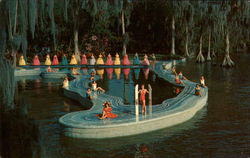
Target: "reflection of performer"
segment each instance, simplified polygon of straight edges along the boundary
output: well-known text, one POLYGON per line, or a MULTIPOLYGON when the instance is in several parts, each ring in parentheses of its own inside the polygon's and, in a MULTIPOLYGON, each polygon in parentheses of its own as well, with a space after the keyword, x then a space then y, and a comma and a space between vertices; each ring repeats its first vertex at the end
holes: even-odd
POLYGON ((120 80, 120 78, 121 68, 115 68, 114 70, 116 75, 116 79, 119 80, 120 80))
POLYGON ((149 68, 144 68, 146 69, 143 69, 145 79, 147 80, 148 78, 149 72, 149 68))
POLYGON ((123 72, 126 80, 128 80, 129 75, 130 71, 130 68, 127 68, 123 69, 123 72))
POLYGON ((47 72, 52 72, 52 70, 50 66, 47 68, 47 72))
POLYGON ((80 73, 79 73, 77 68, 72 68, 71 72, 72 70, 72 75, 80 75, 80 73))
POLYGON ((145 97, 146 93, 150 93, 149 92, 148 90, 144 88, 144 85, 142 85, 140 90, 137 92, 140 94, 140 98, 139 99, 142 105, 142 113, 145 113, 146 111, 146 98, 145 97))
POLYGON ((104 71, 104 69, 97 69, 96 72, 100 77, 100 79, 103 79, 104 71))
POLYGON ((111 80, 112 78, 113 68, 107 68, 104 70, 106 70, 108 78, 109 79, 111 80))

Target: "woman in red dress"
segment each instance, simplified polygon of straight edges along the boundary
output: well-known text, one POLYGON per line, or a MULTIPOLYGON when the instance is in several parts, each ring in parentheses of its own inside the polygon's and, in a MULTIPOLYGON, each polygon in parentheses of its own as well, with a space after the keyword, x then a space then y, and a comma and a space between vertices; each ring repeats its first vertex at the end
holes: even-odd
POLYGON ((146 93, 149 93, 147 89, 144 88, 144 85, 142 85, 140 90, 137 92, 140 94, 140 98, 139 99, 142 105, 142 113, 143 115, 146 111, 146 101, 145 97, 146 93))
POLYGON ((112 113, 112 109, 111 104, 110 102, 106 102, 102 105, 104 106, 102 113, 102 115, 98 118, 102 119, 109 118, 115 118, 119 115, 112 113))

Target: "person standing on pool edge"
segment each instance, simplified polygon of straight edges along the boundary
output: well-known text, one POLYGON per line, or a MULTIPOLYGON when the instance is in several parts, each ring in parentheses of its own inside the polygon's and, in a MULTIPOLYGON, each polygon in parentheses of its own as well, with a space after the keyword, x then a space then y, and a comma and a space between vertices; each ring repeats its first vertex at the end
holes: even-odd
POLYGON ((142 105, 142 114, 145 114, 146 112, 146 98, 145 97, 146 93, 150 93, 149 92, 148 90, 144 88, 144 83, 141 87, 141 89, 137 92, 140 94, 140 98, 139 99, 142 105))

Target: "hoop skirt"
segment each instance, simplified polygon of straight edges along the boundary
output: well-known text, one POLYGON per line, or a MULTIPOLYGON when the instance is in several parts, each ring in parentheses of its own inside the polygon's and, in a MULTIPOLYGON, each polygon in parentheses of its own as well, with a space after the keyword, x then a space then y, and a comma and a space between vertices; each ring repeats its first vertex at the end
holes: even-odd
POLYGON ((70 65, 77 65, 77 61, 75 57, 75 55, 72 55, 70 63, 70 65))
POLYGON ((46 56, 45 65, 51 65, 51 63, 50 56, 48 55, 46 56))
POLYGON ((83 55, 82 56, 81 64, 83 65, 87 65, 88 64, 87 59, 85 54, 83 55))
POLYGON ((142 63, 142 65, 150 65, 150 63, 148 59, 146 58, 145 57, 142 63))
POLYGON ((114 60, 114 65, 120 65, 121 64, 120 59, 118 54, 116 54, 115 61, 114 60))
POLYGON ((104 61, 103 61, 102 57, 99 57, 96 62, 96 65, 104 65, 104 61))
POLYGON ((58 65, 59 63, 57 56, 58 55, 54 55, 52 63, 52 65, 58 65))
POLYGON ((93 55, 90 60, 90 65, 95 65, 96 64, 96 60, 93 55))
POLYGON ((140 61, 138 55, 135 55, 133 60, 133 64, 136 65, 140 65, 140 61))
POLYGON ((125 55, 123 59, 123 65, 130 65, 130 61, 129 60, 128 55, 125 55))
POLYGON ((40 61, 37 55, 33 58, 33 65, 37 66, 40 65, 40 61))
POLYGON ((19 60, 19 65, 22 66, 26 65, 26 63, 23 56, 21 56, 19 60))
POLYGON ((106 65, 113 65, 113 63, 111 55, 108 55, 106 62, 106 65))
POLYGON ((68 61, 65 55, 64 55, 62 59, 62 60, 61 64, 64 65, 68 65, 68 61))

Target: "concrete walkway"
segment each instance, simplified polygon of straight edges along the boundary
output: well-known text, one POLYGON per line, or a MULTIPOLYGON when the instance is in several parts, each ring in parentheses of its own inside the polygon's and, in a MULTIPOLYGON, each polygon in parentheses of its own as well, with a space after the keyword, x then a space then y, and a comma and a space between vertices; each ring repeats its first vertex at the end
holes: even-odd
MULTIPOLYGON (((196 83, 185 80, 183 85, 184 89, 177 97, 165 100, 160 105, 147 106, 147 114, 143 115, 135 116, 135 110, 134 105, 124 105, 122 98, 117 97, 104 94, 98 94, 98 97, 91 103, 86 99, 85 93, 86 87, 83 81, 87 82, 86 78, 78 78, 70 82, 69 88, 64 90, 65 95, 79 102, 85 106, 91 107, 89 110, 74 112, 65 115, 60 118, 59 121, 64 127, 64 134, 71 137, 86 138, 106 138, 126 136, 139 134, 161 129, 179 124, 188 120, 194 116, 196 112, 206 105, 208 94, 208 89, 206 88, 202 89, 202 96, 200 97, 194 95, 195 87, 196 83), (113 113, 118 114, 118 117, 114 119, 99 120, 95 115, 102 112, 102 105, 104 101, 109 101, 112 103, 113 113)), ((158 62, 154 67, 150 68, 160 77, 173 84, 175 84, 175 76, 171 74, 170 70, 172 66, 181 61, 176 61, 172 62, 158 62), (169 70, 164 69, 167 67, 169 70), (165 65, 163 69, 163 64, 165 65)))

